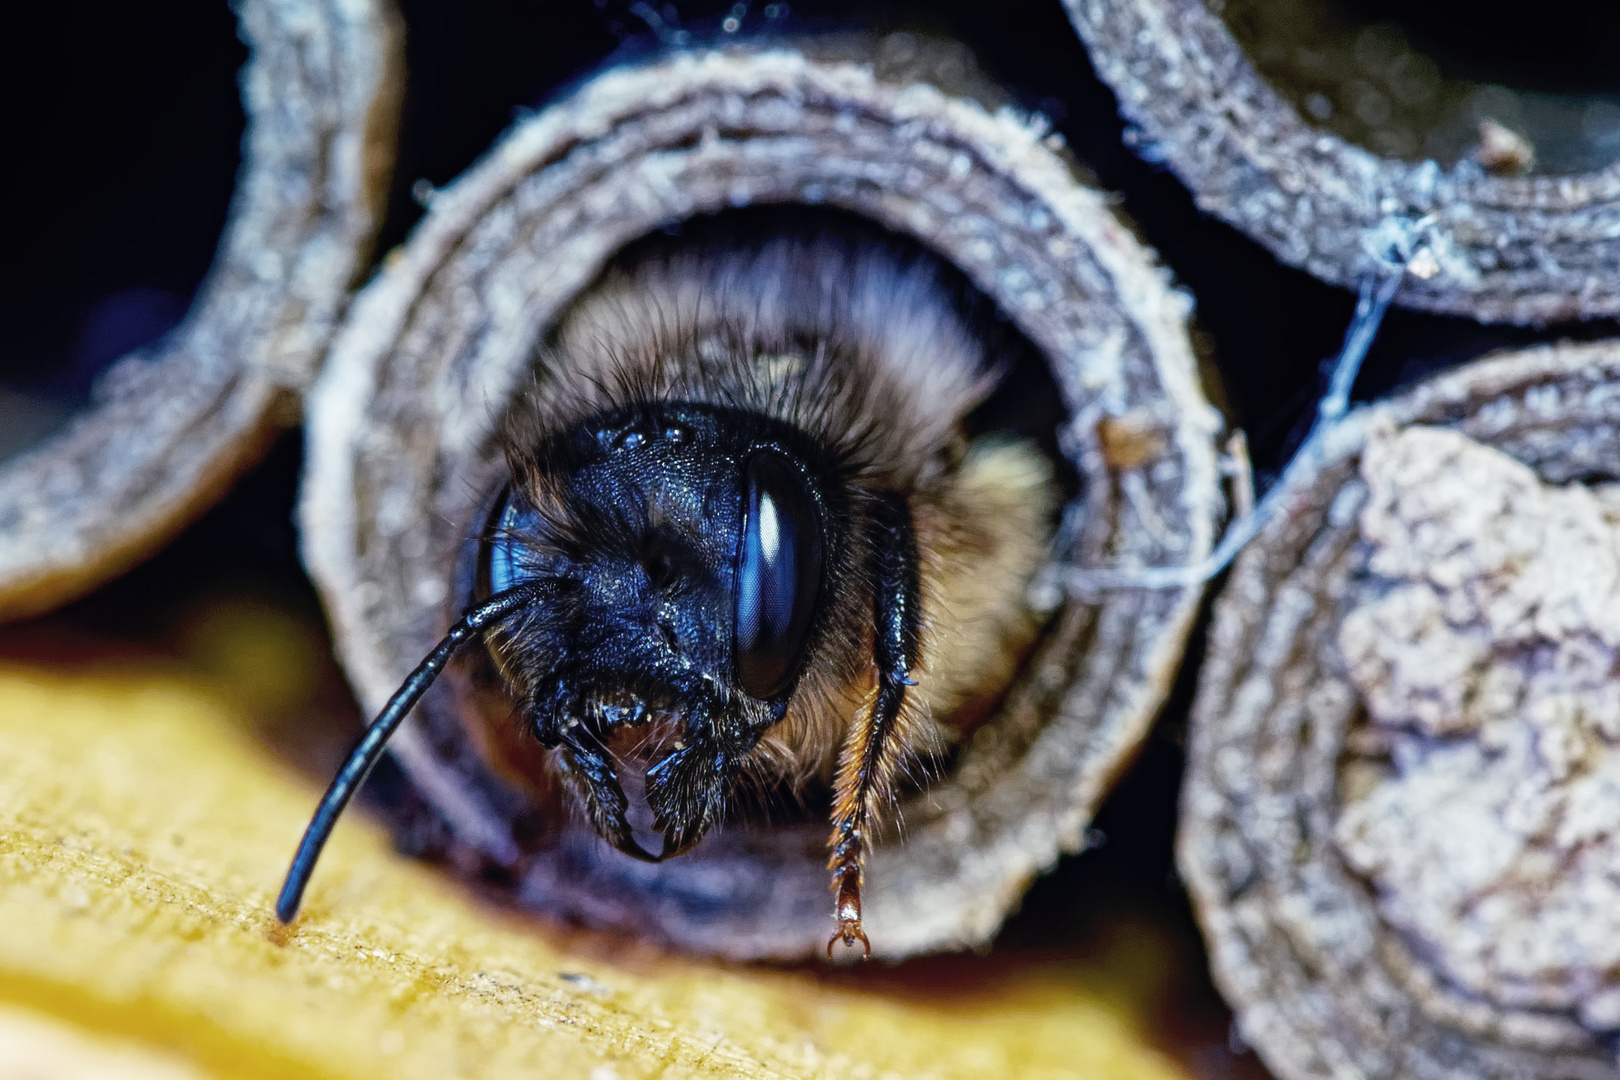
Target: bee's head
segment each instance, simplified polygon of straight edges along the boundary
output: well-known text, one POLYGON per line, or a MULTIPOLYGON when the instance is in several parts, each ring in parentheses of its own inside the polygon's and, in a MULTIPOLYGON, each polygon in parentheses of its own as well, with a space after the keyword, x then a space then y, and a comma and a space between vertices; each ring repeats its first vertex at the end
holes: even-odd
POLYGON ((829 570, 841 561, 848 533, 845 489, 833 468, 794 429, 750 413, 703 405, 666 403, 627 407, 594 417, 534 448, 511 454, 512 481, 498 500, 482 540, 478 591, 490 596, 532 579, 554 582, 553 601, 490 632, 490 648, 538 740, 554 749, 602 837, 635 857, 658 860, 690 848, 720 816, 737 772, 764 732, 783 718, 825 621, 829 570), (654 856, 633 839, 620 771, 643 771, 648 804, 663 835, 663 850, 654 856))

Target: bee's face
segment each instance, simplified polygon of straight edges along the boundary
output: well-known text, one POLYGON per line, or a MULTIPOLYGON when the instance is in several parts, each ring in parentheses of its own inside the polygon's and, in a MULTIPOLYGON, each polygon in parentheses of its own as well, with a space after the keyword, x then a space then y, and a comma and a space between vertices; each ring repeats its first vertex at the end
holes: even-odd
POLYGON ((750 414, 712 406, 675 403, 636 407, 593 417, 512 461, 513 478, 481 543, 480 582, 484 593, 498 593, 530 580, 550 580, 556 601, 491 635, 491 648, 537 739, 555 749, 602 837, 638 858, 659 859, 684 851, 719 817, 740 764, 766 730, 782 720, 819 628, 828 558, 845 545, 839 477, 794 430, 750 414), (663 836, 663 851, 653 856, 632 837, 619 768, 644 768, 648 801, 663 836))

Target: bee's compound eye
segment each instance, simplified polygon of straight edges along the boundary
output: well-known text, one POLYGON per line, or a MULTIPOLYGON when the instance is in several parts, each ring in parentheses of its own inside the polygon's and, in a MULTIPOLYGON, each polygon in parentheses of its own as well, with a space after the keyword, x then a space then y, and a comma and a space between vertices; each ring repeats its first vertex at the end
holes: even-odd
POLYGON ((520 537, 525 526, 531 523, 524 520, 523 510, 509 487, 501 496, 491 514, 483 545, 481 574, 486 595, 493 595, 511 588, 527 575, 524 570, 525 549, 520 537))
POLYGON ((757 699, 769 699, 785 690, 795 675, 814 614, 822 575, 821 529, 817 510, 800 476, 778 453, 763 450, 749 459, 745 471, 744 520, 736 568, 735 664, 741 688, 757 699))

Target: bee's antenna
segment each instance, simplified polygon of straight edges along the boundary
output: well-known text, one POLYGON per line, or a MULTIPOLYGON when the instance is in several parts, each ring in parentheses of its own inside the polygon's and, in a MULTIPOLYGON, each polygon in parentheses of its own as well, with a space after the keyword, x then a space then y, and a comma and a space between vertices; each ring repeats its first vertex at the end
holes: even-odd
POLYGON ((425 691, 430 687, 454 653, 469 637, 539 599, 554 584, 549 580, 530 580, 499 593, 466 612, 400 686, 362 736, 331 783, 309 823, 290 866, 276 905, 276 915, 283 924, 294 920, 313 869, 341 813, 381 757, 384 746, 425 691))

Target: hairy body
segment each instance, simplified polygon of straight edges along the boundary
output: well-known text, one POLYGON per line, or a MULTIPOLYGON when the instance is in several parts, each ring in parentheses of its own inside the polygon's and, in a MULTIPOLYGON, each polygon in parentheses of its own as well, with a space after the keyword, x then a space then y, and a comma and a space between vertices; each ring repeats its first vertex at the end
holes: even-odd
POLYGON ((654 862, 684 854, 714 827, 771 804, 827 802, 837 941, 867 946, 860 910, 865 856, 903 787, 923 785, 929 765, 998 699, 1039 628, 1025 601, 1028 583, 1047 551, 1055 491, 1050 464, 1029 444, 997 437, 969 440, 964 423, 1001 374, 933 260, 872 235, 789 229, 741 239, 736 235, 638 244, 564 317, 537 362, 535 384, 508 413, 502 438, 508 468, 471 535, 455 601, 463 616, 384 710, 318 810, 277 909, 288 919, 331 823, 386 739, 463 641, 482 640, 486 649, 469 657, 462 721, 479 753, 530 798, 543 819, 576 812, 625 856, 654 862))
MULTIPOLYGON (((792 792, 812 781, 832 785, 833 848, 853 836, 859 849, 891 802, 901 773, 934 757, 998 696, 1038 627, 1024 600, 1027 582, 1045 555, 1054 495, 1049 464, 1028 444, 998 439, 965 440, 961 422, 993 386, 996 370, 938 280, 934 265, 873 241, 821 236, 661 249, 613 272, 570 313, 555 335, 534 388, 509 418, 505 439, 513 483, 546 520, 541 532, 588 533, 544 455, 559 436, 599 417, 632 414, 674 402, 720 409, 729 425, 775 424, 795 434, 827 491, 832 533, 844 539, 828 544, 818 617, 782 719, 768 725, 721 786, 700 830, 725 818, 738 793, 792 792), (887 504, 904 508, 916 551, 915 650, 905 667, 909 686, 887 731, 875 730, 879 675, 874 663, 874 601, 885 531, 872 526, 887 504)), ((564 762, 553 756, 539 769, 523 724, 497 705, 479 710, 482 741, 507 762, 507 776, 542 788, 564 762)), ((529 646, 521 633, 500 632, 492 649, 505 680, 531 713, 552 642, 529 646)), ((607 744, 620 775, 658 761, 683 739, 682 727, 649 718, 607 744)), ((589 708, 614 708, 624 697, 609 685, 589 708)), ((680 516, 652 495, 648 518, 680 516)), ((834 858, 835 887, 858 858, 834 858)))

